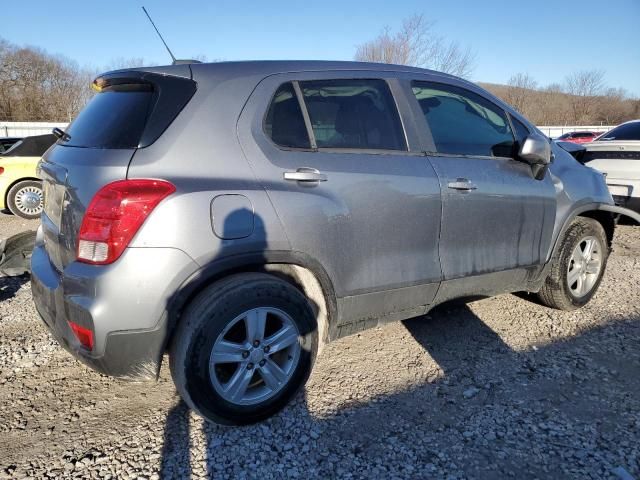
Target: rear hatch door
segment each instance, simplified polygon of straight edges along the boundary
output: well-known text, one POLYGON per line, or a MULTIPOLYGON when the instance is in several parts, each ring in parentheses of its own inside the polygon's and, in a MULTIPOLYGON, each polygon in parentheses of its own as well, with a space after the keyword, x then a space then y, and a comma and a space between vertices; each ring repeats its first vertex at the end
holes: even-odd
POLYGON ((175 75, 167 75, 154 72, 133 70, 115 72, 98 77, 94 82, 94 88, 98 91, 69 127, 65 135, 44 156, 39 169, 43 184, 45 205, 42 220, 45 247, 55 268, 60 271, 76 259, 77 236, 86 210, 96 192, 107 183, 127 178, 128 166, 137 149, 146 147, 155 141, 171 123, 196 91, 196 83, 190 80, 190 70, 187 65, 179 68, 170 67, 175 75))

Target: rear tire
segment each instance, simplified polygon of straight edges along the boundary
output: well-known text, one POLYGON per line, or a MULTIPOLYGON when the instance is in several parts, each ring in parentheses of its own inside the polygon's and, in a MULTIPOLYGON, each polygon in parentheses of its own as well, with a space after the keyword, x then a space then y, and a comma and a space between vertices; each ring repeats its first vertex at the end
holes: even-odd
POLYGON ((39 218, 43 209, 43 197, 42 182, 34 180, 25 180, 17 183, 9 190, 7 197, 7 208, 15 215, 29 220, 39 218))
POLYGON ((234 275, 209 286, 190 303, 180 321, 170 347, 170 369, 178 392, 189 406, 209 421, 229 425, 240 425, 258 422, 278 412, 290 401, 307 380, 316 356, 318 339, 316 320, 309 302, 301 292, 287 282, 267 274, 254 273, 234 275))
POLYGON ((552 259, 551 270, 542 288, 537 295, 540 301, 549 307, 567 311, 578 309, 588 303, 597 291, 605 270, 609 252, 606 234, 601 224, 594 219, 583 217, 579 217, 574 220, 565 233, 557 250, 552 259))

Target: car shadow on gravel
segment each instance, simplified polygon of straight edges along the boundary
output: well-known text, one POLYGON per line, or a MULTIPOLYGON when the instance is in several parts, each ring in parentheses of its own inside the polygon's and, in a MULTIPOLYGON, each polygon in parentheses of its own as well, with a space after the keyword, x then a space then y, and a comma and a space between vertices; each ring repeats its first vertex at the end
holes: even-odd
POLYGON ((403 322, 409 332, 441 369, 437 375, 417 380, 410 388, 363 400, 350 401, 337 410, 320 417, 310 411, 303 393, 281 413, 260 424, 235 429, 204 423, 199 428, 205 445, 194 445, 194 436, 189 434, 190 412, 181 400, 168 412, 160 478, 190 478, 190 458, 204 463, 211 478, 262 476, 269 473, 285 477, 336 478, 365 469, 368 474, 387 477, 389 465, 400 476, 444 478, 452 472, 471 478, 560 478, 609 477, 611 469, 621 465, 635 475, 640 467, 634 460, 633 440, 640 432, 640 423, 630 412, 640 409, 640 356, 632 344, 640 337, 640 318, 612 318, 607 324, 553 343, 533 345, 522 351, 512 349, 465 304, 458 302, 439 306, 425 316, 403 322), (283 470, 282 464, 298 463, 297 471, 283 470))
POLYGON ((6 277, 0 277, 0 301, 4 301, 14 297, 23 285, 29 281, 29 275, 20 275, 22 276, 6 277))

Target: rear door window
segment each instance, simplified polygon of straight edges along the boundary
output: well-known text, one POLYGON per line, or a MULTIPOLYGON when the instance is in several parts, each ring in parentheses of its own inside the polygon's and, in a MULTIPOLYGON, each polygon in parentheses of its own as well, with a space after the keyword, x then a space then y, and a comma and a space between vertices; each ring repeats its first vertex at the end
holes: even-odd
POLYGON ((95 95, 68 128, 67 132, 70 136, 69 140, 61 144, 69 146, 91 148, 137 148, 151 108, 154 95, 150 85, 137 85, 127 88, 123 85, 118 88, 107 89, 95 95))
POLYGON ((456 86, 430 82, 415 81, 411 83, 413 92, 421 108, 431 132, 438 153, 458 155, 506 157, 512 157, 514 153, 515 141, 505 112, 488 100, 478 94, 456 86))
POLYGON ((399 115, 387 83, 379 79, 336 79, 332 80, 304 81, 299 82, 317 146, 321 148, 383 150, 407 150, 399 115))

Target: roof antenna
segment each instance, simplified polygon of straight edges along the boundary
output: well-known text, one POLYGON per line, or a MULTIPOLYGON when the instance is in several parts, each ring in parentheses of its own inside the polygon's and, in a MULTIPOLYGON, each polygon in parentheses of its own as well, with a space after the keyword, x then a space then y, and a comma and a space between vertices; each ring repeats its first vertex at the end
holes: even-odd
POLYGON ((173 64, 176 64, 177 61, 175 57, 168 46, 158 29, 152 19, 144 6, 142 6, 142 9, 146 15, 155 30, 160 38, 165 47, 172 59, 173 64))

